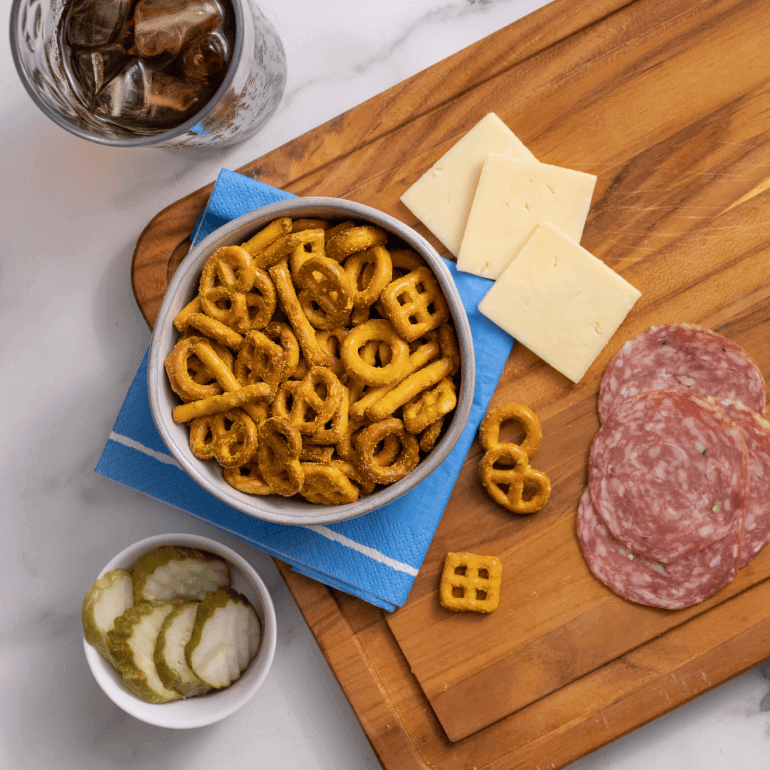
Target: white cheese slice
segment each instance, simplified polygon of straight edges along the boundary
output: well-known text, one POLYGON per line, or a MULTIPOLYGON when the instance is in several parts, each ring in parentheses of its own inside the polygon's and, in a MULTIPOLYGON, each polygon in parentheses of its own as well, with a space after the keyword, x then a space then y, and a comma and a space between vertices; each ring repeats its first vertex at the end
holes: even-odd
POLYGON ((484 162, 458 255, 457 266, 459 270, 494 279, 498 278, 528 236, 539 223, 549 220, 576 242, 580 242, 588 213, 597 177, 591 174, 542 163, 536 164, 496 153, 490 153, 484 162))
POLYGON ((544 222, 536 228, 478 306, 482 313, 555 369, 574 382, 578 382, 618 328, 642 293, 551 223, 544 222))
POLYGON ((401 196, 401 200, 446 247, 455 257, 459 252, 463 233, 484 161, 490 152, 496 152, 537 163, 535 157, 495 113, 489 113, 449 150, 419 179, 401 196))

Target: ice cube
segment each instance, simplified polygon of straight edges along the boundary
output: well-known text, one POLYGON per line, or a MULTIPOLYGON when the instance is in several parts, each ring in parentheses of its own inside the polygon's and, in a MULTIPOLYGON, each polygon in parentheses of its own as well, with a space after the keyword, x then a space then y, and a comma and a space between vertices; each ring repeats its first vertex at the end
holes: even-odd
POLYGON ((156 56, 163 53, 168 53, 176 56, 187 43, 204 33, 218 30, 222 26, 224 14, 223 8, 217 0, 188 0, 184 2, 177 0, 139 0, 134 11, 134 47, 137 54, 146 57, 156 56))
POLYGON ((79 51, 75 58, 75 70, 79 84, 88 100, 94 97, 111 78, 118 72, 128 59, 125 49, 122 45, 114 43, 101 48, 84 50, 79 51))
POLYGON ((93 108, 97 115, 107 119, 130 122, 140 121, 144 118, 148 111, 151 77, 150 69, 139 59, 130 59, 126 66, 102 88, 94 100, 93 108))
POLYGON ((89 47, 104 46, 116 39, 124 26, 130 20, 131 0, 73 0, 66 13, 66 38, 71 45, 89 47))
POLYGON ((182 72, 188 82, 208 83, 221 74, 228 64, 229 56, 229 46, 224 36, 216 32, 212 32, 198 37, 187 44, 183 50, 180 58, 182 72))
POLYGON ((146 122, 154 126, 172 126, 180 123, 193 114, 201 105, 200 93, 202 88, 193 84, 184 82, 172 76, 158 72, 153 72, 151 80, 148 109, 146 122))
POLYGON ((201 106, 200 87, 160 72, 154 71, 141 60, 133 58, 97 95, 94 101, 94 111, 102 117, 130 128, 156 128, 173 126, 182 122, 201 106))

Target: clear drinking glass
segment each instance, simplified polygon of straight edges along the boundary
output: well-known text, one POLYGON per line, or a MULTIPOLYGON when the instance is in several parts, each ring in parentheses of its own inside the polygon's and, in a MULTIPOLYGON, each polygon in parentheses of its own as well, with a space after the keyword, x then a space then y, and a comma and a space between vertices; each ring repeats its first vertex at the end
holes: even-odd
POLYGON ((131 130, 107 122, 96 115, 78 98, 67 58, 63 56, 60 47, 60 22, 68 0, 13 0, 10 35, 13 58, 21 80, 35 103, 52 120, 75 135, 101 144, 123 147, 222 147, 242 141, 255 133, 274 113, 282 97, 286 79, 286 59, 283 45, 274 27, 252 0, 228 0, 234 12, 235 32, 230 61, 224 80, 204 107, 188 119, 172 128, 131 130))

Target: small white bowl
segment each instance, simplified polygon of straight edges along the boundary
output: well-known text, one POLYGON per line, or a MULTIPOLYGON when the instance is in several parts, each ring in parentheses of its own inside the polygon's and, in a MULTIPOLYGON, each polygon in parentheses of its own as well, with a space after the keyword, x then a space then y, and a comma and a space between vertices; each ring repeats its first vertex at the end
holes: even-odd
POLYGON ((414 230, 392 216, 360 203, 334 198, 308 197, 287 200, 271 204, 244 215, 222 226, 194 247, 177 268, 167 289, 155 322, 150 348, 148 372, 148 394, 153 419, 166 446, 185 472, 204 489, 226 504, 253 517, 274 523, 302 525, 332 523, 356 517, 386 505, 412 489, 435 471, 451 451, 465 427, 473 401, 475 374, 474 352, 469 322, 458 291, 445 262, 430 244, 414 230), (172 324, 176 315, 197 293, 202 270, 209 257, 221 246, 242 243, 272 220, 282 216, 320 218, 335 221, 349 220, 378 226, 423 257, 432 270, 448 302, 457 335, 462 364, 457 405, 438 443, 414 469, 400 480, 352 503, 326 506, 309 503, 297 496, 286 498, 277 495, 259 496, 246 494, 228 485, 216 463, 198 460, 189 450, 189 426, 173 422, 172 409, 180 401, 168 383, 164 363, 179 336, 172 324))
POLYGON ((158 704, 143 702, 126 689, 118 672, 83 637, 83 644, 88 665, 101 688, 114 703, 131 715, 149 724, 167 728, 184 729, 205 726, 224 719, 245 704, 254 694, 266 677, 274 656, 277 636, 277 625, 273 603, 265 584, 249 563, 233 550, 213 540, 199 536, 183 534, 169 534, 147 538, 128 547, 111 559, 97 577, 113 569, 122 568, 130 570, 139 557, 154 548, 163 545, 186 546, 206 551, 219 556, 230 564, 233 587, 249 599, 260 618, 262 630, 261 643, 256 656, 238 680, 228 687, 205 695, 158 704))

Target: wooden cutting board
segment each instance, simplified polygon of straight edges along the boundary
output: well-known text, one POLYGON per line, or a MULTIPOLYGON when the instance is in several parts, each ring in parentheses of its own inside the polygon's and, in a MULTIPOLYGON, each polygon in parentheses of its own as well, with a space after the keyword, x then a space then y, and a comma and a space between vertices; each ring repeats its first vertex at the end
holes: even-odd
MULTIPOLYGON (((765 3, 733 0, 555 0, 546 7, 238 170, 296 194, 344 197, 378 207, 417 228, 446 256, 446 251, 400 202, 400 195, 487 112, 496 111, 541 161, 597 174, 598 181, 582 244, 643 292, 641 300, 581 382, 574 385, 516 344, 491 404, 512 400, 529 404, 540 417, 545 437, 532 465, 549 474, 554 490, 546 508, 532 517, 516 517, 488 501, 478 480, 479 445, 473 445, 406 606, 390 614, 294 573, 287 565, 276 562, 385 768, 559 768, 770 657, 770 548, 764 550, 727 588, 697 607, 672 613, 629 604, 595 581, 581 557, 575 532, 577 504, 586 482, 588 450, 598 426, 597 394, 604 367, 624 342, 653 324, 690 321, 712 328, 742 344, 764 373, 770 373, 770 192, 770 17, 765 3), (490 616, 448 613, 437 605, 437 580, 446 552, 459 550, 495 554, 504 562, 501 607, 490 616)), ((132 269, 133 289, 146 320, 152 325, 169 278, 189 247, 188 236, 210 193, 210 185, 169 206, 149 223, 137 242, 132 269)))

